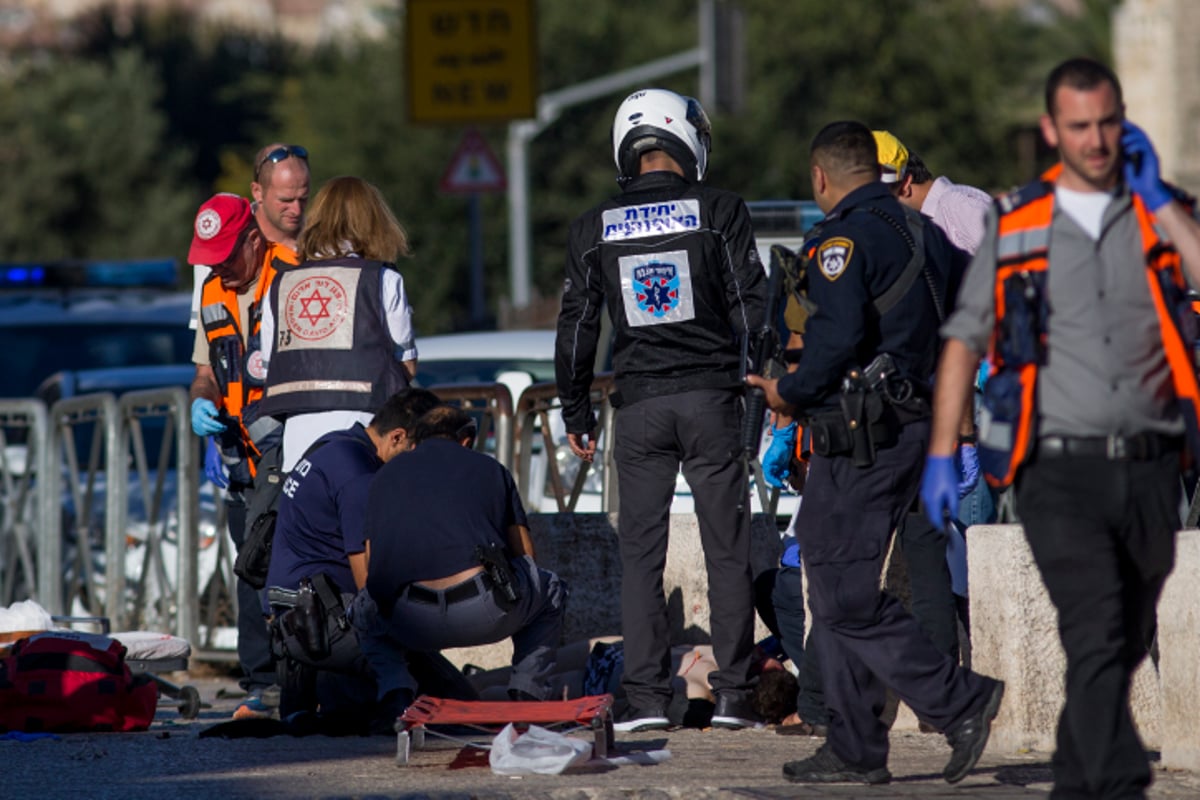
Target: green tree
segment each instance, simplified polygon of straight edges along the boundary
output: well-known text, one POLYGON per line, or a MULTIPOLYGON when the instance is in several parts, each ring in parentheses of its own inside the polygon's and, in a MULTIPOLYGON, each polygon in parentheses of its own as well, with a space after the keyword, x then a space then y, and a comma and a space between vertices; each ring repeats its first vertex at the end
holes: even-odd
POLYGON ((26 65, 0 87, 0 173, 5 176, 4 192, 0 194, 0 258, 11 260, 177 256, 186 250, 189 228, 186 220, 195 206, 190 193, 184 192, 186 152, 164 146, 165 119, 157 107, 162 89, 146 62, 133 52, 118 52, 107 64, 52 58, 42 65, 26 65))

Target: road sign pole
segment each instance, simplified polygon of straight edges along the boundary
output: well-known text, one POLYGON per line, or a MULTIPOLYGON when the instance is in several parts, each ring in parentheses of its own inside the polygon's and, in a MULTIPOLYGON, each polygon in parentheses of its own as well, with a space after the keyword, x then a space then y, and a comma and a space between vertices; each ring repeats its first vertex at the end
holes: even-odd
POLYGON ((470 246, 470 274, 471 292, 470 303, 472 326, 481 326, 486 320, 483 261, 483 251, 482 220, 480 194, 476 192, 469 194, 468 205, 470 246))

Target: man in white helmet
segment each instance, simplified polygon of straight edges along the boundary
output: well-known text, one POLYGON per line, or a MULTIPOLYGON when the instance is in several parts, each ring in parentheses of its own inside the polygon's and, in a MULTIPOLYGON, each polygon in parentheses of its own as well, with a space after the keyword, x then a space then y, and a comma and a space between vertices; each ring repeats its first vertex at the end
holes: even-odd
POLYGON ((741 456, 741 345, 748 332, 759 328, 766 306, 766 283, 745 204, 739 196, 702 185, 711 144, 709 122, 698 102, 663 89, 649 89, 632 93, 618 109, 613 128, 613 150, 623 192, 582 215, 572 224, 557 341, 556 375, 572 452, 586 461, 594 459, 596 421, 590 397, 602 305, 606 302, 615 333, 613 359, 617 385, 614 447, 620 500, 618 535, 623 574, 621 596, 625 657, 623 685, 630 705, 617 711, 616 730, 665 729, 671 696, 670 641, 662 578, 667 548, 669 509, 680 467, 693 492, 708 574, 713 650, 720 669, 709 677, 716 699, 713 727, 738 728, 760 724, 749 701, 754 608, 750 559, 748 482, 741 456))

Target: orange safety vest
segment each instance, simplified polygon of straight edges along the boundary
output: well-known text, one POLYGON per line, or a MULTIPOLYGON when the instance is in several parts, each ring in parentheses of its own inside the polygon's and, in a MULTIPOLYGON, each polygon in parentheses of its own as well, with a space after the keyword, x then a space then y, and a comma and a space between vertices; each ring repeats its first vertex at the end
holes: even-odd
MULTIPOLYGON (((214 373, 222 395, 221 406, 227 415, 238 423, 247 453, 256 456, 260 454, 247 428, 246 413, 262 398, 265 374, 255 374, 261 371, 261 355, 257 353, 245 354, 245 342, 260 334, 262 305, 280 264, 298 264, 298 259, 291 247, 271 242, 264 256, 262 270, 255 288, 254 299, 249 308, 250 331, 243 341, 237 292, 225 288, 216 274, 209 276, 203 284, 201 298, 201 320, 210 349, 210 364, 221 358, 225 363, 220 367, 214 365, 214 373), (225 359, 217 352, 221 349, 227 350, 225 359), (256 358, 259 362, 257 366, 252 363, 256 358)), ((251 459, 251 475, 255 469, 251 459)))
MULTIPOLYGON (((1045 294, 1054 199, 1053 183, 1061 171, 1060 165, 1043 174, 1042 180, 998 200, 997 264, 995 286, 995 324, 989 345, 990 374, 984 393, 979 445, 980 465, 989 484, 999 489, 1009 485, 1036 442, 1036 400, 1038 368, 1044 361, 1047 332, 1042 324, 1049 314, 1045 294), (1036 297, 1033 306, 1014 311, 1005 306, 1010 299, 1020 303, 1021 296, 1036 297), (1012 323, 1007 326, 1008 346, 1004 343, 1007 316, 1021 314, 1023 327, 1014 336, 1012 323), (1015 349, 1025 351, 1027 355, 1005 363, 1015 349), (1025 343, 1014 348, 1010 341, 1016 337, 1025 343)), ((1131 198, 1140 229, 1149 290, 1158 318, 1164 350, 1191 445, 1197 445, 1200 392, 1193 357, 1193 345, 1181 324, 1185 314, 1191 314, 1179 253, 1158 231, 1153 217, 1138 195, 1131 198)))

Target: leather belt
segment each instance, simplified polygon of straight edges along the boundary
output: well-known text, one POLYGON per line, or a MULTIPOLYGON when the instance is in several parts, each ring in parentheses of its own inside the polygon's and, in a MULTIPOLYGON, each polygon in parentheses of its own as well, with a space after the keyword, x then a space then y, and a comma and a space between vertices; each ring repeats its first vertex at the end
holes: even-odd
POLYGON ((442 599, 448 605, 469 599, 491 590, 493 586, 491 578, 485 573, 479 573, 468 580, 443 590, 436 590, 414 583, 408 585, 401 597, 411 602, 437 605, 442 599))
POLYGON ((1113 460, 1153 460, 1164 454, 1181 450, 1183 442, 1182 437, 1151 433, 1143 433, 1129 436, 1081 437, 1046 436, 1038 440, 1037 457, 1049 458, 1074 457, 1113 460))

